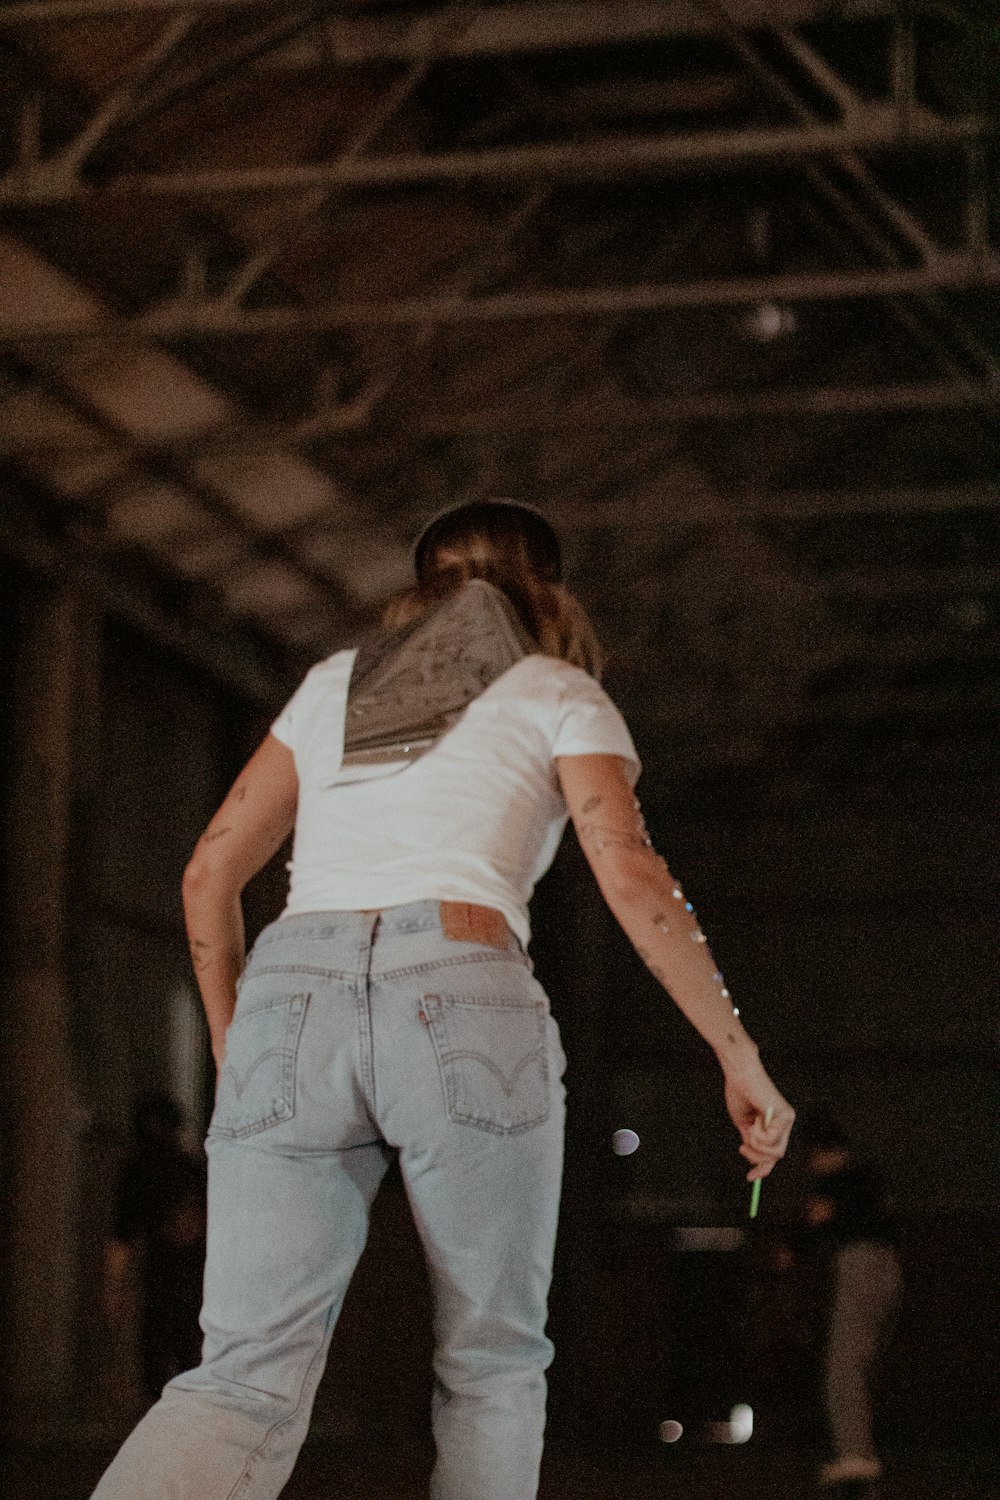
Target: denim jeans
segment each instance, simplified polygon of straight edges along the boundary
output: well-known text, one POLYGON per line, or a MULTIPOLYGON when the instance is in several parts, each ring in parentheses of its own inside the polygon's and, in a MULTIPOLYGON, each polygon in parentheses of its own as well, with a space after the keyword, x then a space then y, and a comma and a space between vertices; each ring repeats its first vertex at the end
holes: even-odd
POLYGON ((564 1058, 548 1003, 515 936, 502 948, 444 937, 436 900, 383 911, 318 913, 277 920, 259 936, 242 977, 209 1132, 209 1223, 201 1366, 172 1380, 106 1471, 93 1500, 261 1500, 278 1495, 295 1464, 345 1291, 366 1240, 369 1210, 392 1150, 396 1151, 427 1261, 434 1303, 433 1500, 530 1500, 536 1493, 544 1421, 545 1374, 553 1349, 544 1332, 562 1165, 564 1058))

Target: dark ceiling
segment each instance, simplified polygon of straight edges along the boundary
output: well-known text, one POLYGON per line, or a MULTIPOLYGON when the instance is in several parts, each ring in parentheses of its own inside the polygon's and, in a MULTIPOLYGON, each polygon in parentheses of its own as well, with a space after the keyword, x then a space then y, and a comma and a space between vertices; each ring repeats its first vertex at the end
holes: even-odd
POLYGON ((68 572, 145 627, 263 699, 279 697, 302 663, 354 637, 407 575, 410 542, 425 517, 449 502, 499 493, 537 502, 562 528, 573 574, 611 650, 610 680, 647 755, 682 768, 856 763, 876 751, 933 766, 985 754, 998 729, 1000 296, 997 178, 1000 35, 996 6, 813 0, 665 3, 291 4, 277 0, 15 0, 0 7, 0 470, 5 550, 68 572))

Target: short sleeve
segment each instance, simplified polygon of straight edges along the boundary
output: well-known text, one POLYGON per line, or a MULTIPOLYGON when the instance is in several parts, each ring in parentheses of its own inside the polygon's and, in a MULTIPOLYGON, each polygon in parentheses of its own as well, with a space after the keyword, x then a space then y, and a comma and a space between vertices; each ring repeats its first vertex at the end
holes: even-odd
POLYGON ((301 728, 306 716, 308 707, 314 696, 314 684, 310 680, 313 674, 309 673, 305 678, 270 728, 271 734, 294 753, 296 747, 297 733, 301 728))
POLYGON ((329 735, 332 729, 331 742, 340 740, 337 749, 338 764, 342 751, 343 729, 343 715, 349 680, 356 652, 350 650, 339 652, 319 663, 311 669, 270 728, 271 734, 293 752, 298 764, 300 753, 318 725, 329 735), (333 726, 328 722, 331 715, 340 722, 333 726))
POLYGON ((567 687, 561 700, 558 727, 552 753, 553 757, 598 754, 618 755, 627 762, 630 781, 634 785, 641 771, 641 764, 630 733, 620 712, 598 683, 581 671, 567 687))

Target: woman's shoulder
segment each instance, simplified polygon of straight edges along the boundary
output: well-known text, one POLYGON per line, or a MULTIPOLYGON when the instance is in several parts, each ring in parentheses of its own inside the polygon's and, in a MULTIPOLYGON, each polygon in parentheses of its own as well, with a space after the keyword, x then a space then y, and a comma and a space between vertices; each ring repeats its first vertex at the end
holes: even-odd
POLYGON ((516 680, 522 683, 533 685, 561 697, 568 693, 588 696, 595 695, 606 696, 599 683, 583 669, 560 658, 539 653, 533 653, 520 660, 510 672, 517 675, 516 680))
POLYGON ((320 695, 331 687, 348 681, 356 654, 356 648, 338 650, 313 664, 306 673, 299 686, 298 692, 305 695, 320 695))
POLYGON ((538 653, 525 657, 498 680, 487 695, 508 702, 512 710, 542 726, 557 740, 574 726, 584 724, 623 725, 620 712, 598 681, 585 670, 561 659, 538 653))
POLYGON ((270 728, 276 737, 290 747, 300 742, 303 732, 317 720, 335 710, 337 705, 346 700, 346 693, 355 654, 354 650, 341 650, 312 665, 270 728))
POLYGON ((314 675, 327 675, 334 672, 340 673, 344 668, 352 663, 357 653, 357 647, 339 649, 314 663, 307 672, 307 678, 314 675))

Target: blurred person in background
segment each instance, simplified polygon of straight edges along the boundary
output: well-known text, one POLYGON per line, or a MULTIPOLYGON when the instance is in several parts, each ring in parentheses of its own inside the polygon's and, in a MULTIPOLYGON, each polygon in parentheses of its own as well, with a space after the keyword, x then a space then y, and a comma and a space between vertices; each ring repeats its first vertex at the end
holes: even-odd
POLYGON ((182 1112, 168 1094, 157 1092, 140 1097, 134 1112, 132 1153, 117 1188, 113 1233, 105 1251, 105 1308, 116 1325, 123 1318, 127 1280, 136 1272, 139 1286, 139 1343, 144 1394, 150 1404, 158 1398, 167 1381, 199 1361, 201 1344, 199 1324, 206 1232, 206 1167, 182 1144, 182 1112))
MULTIPOLYGON (((98 1500, 268 1500, 279 1493, 294 1465, 345 1291, 365 1242, 371 1201, 395 1152, 427 1260, 434 1306, 433 1500, 530 1500, 536 1495, 551 1348, 545 1328, 562 1167, 564 1060, 556 1026, 528 958, 528 901, 571 816, 603 895, 644 961, 717 1055, 727 1105, 751 1179, 765 1176, 784 1153, 794 1113, 764 1071, 680 888, 652 848, 632 789, 640 768, 627 727, 598 682, 599 648, 582 608, 562 585, 559 541, 540 513, 509 501, 464 505, 433 520, 416 545, 416 585, 391 604, 383 631, 354 651, 340 651, 310 671, 208 826, 185 873, 184 896, 191 950, 220 1075, 209 1137, 209 1228, 201 1364, 172 1380, 98 1484, 98 1500), (288 905, 245 956, 240 893, 295 828, 288 905)), ((620 996, 608 996, 609 1024, 620 1024, 620 996)))
POLYGON ((833 1456, 820 1472, 820 1486, 831 1500, 857 1500, 881 1476, 882 1466, 874 1444, 874 1393, 879 1367, 895 1325, 901 1290, 901 1271, 892 1228, 877 1174, 860 1160, 842 1128, 826 1113, 816 1113, 801 1126, 801 1138, 806 1148, 807 1194, 802 1208, 799 1244, 829 1260, 829 1288, 822 1372, 824 1404, 833 1456))

